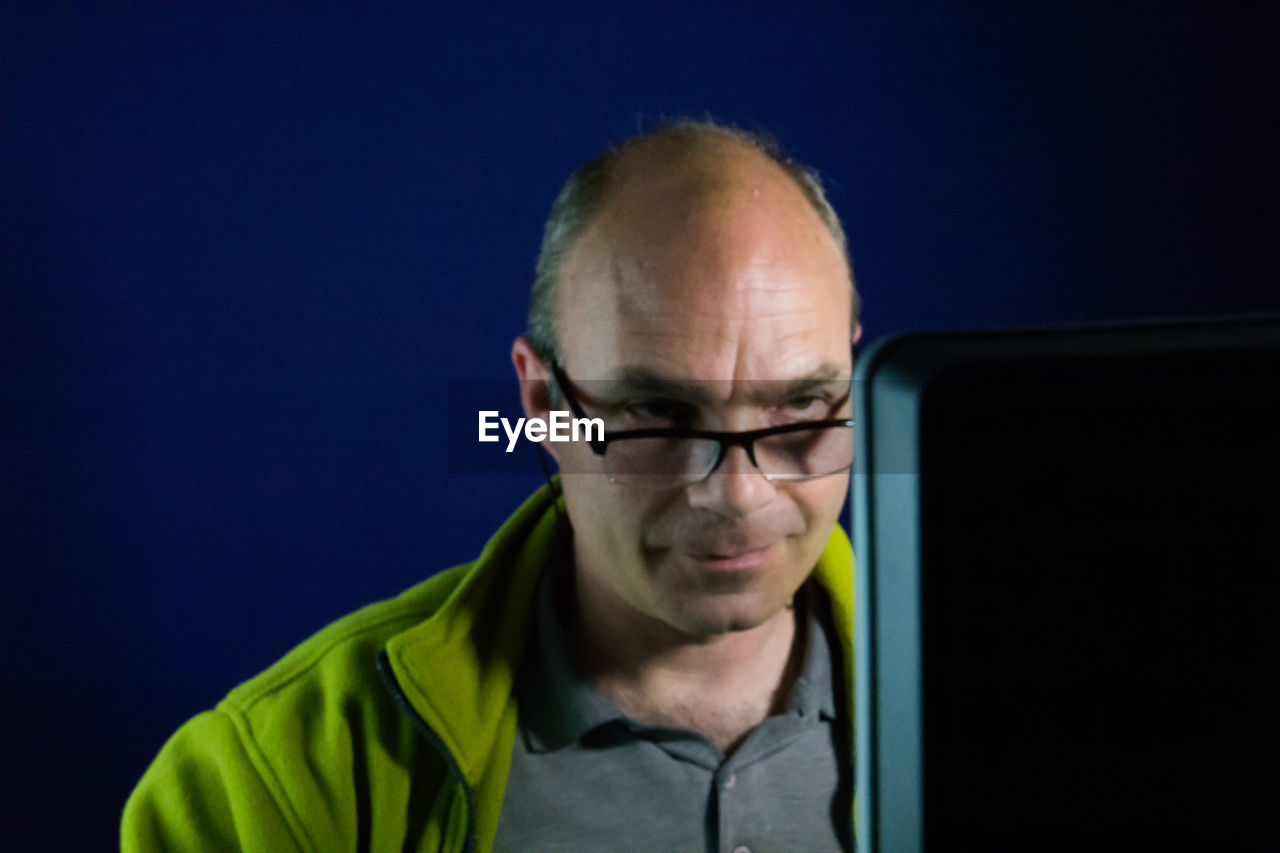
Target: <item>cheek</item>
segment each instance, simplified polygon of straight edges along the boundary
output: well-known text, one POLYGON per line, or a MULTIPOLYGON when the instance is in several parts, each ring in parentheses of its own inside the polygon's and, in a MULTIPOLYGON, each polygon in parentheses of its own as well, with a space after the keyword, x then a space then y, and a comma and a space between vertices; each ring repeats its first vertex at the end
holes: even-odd
POLYGON ((824 544, 832 526, 838 522, 840 512, 848 489, 849 477, 845 474, 798 484, 799 489, 794 494, 796 502, 805 518, 810 536, 820 538, 824 544))
POLYGON ((548 441, 541 446, 556 459, 557 467, 563 478, 571 477, 585 481, 588 475, 598 474, 602 470, 600 459, 587 444, 580 442, 566 442, 560 443, 548 441))
POLYGON ((646 492, 618 487, 602 475, 579 475, 563 477, 566 501, 575 531, 575 541, 582 555, 593 561, 608 561, 615 572, 652 574, 666 557, 671 537, 664 534, 689 510, 682 507, 681 493, 646 492))
POLYGON ((594 560, 623 557, 640 549, 643 520, 643 508, 636 505, 625 490, 620 489, 602 474, 590 473, 562 473, 562 486, 570 518, 574 525, 575 547, 594 560))

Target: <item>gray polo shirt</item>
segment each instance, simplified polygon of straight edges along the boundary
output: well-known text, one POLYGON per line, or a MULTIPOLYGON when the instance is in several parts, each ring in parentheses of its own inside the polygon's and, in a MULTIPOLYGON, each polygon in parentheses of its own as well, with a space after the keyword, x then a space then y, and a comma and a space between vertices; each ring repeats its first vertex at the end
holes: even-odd
POLYGON ((850 725, 837 694, 844 682, 833 678, 833 660, 839 660, 826 594, 810 580, 796 597, 806 634, 805 660, 785 713, 764 719, 729 759, 709 739, 689 729, 646 725, 632 719, 582 677, 557 613, 556 572, 549 572, 538 588, 532 644, 517 687, 520 717, 494 849, 504 851, 592 850, 717 851, 729 852, 850 850, 852 769, 847 760, 850 725))

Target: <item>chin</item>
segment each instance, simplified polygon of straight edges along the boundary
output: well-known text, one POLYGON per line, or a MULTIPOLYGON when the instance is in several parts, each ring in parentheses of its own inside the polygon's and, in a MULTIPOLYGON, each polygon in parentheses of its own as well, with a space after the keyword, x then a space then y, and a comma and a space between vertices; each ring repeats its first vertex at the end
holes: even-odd
POLYGON ((714 628, 714 633, 748 630, 760 626, 790 607, 798 590, 809 575, 809 571, 797 570, 796 566, 778 562, 755 571, 707 577, 703 574, 699 590, 686 593, 690 606, 685 613, 690 619, 714 628))
POLYGON ((753 629, 763 625, 787 607, 785 602, 766 602, 757 595, 739 593, 730 595, 711 596, 697 606, 681 614, 681 628, 693 636, 711 636, 753 629))

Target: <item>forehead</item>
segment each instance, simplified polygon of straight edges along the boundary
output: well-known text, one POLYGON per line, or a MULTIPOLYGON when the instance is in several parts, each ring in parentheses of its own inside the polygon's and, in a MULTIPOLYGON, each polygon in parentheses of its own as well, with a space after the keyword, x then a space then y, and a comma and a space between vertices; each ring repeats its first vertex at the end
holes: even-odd
POLYGON ((601 378, 638 366, 672 378, 701 380, 784 379, 809 373, 821 366, 849 362, 851 287, 843 254, 802 192, 778 166, 753 152, 736 151, 676 164, 648 162, 635 165, 613 191, 607 204, 570 253, 561 274, 557 305, 563 359, 577 371, 601 378))

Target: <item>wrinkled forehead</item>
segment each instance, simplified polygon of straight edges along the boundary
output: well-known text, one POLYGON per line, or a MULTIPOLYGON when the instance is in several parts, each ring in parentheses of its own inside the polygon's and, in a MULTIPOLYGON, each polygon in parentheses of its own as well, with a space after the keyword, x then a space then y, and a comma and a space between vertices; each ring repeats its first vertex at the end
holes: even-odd
POLYGON ((842 252, 800 191, 782 172, 751 163, 708 175, 657 174, 649 181, 632 181, 622 186, 571 252, 562 274, 558 305, 562 356, 576 370, 600 379, 622 370, 645 369, 677 380, 785 380, 833 365, 849 367, 851 286, 842 252))

